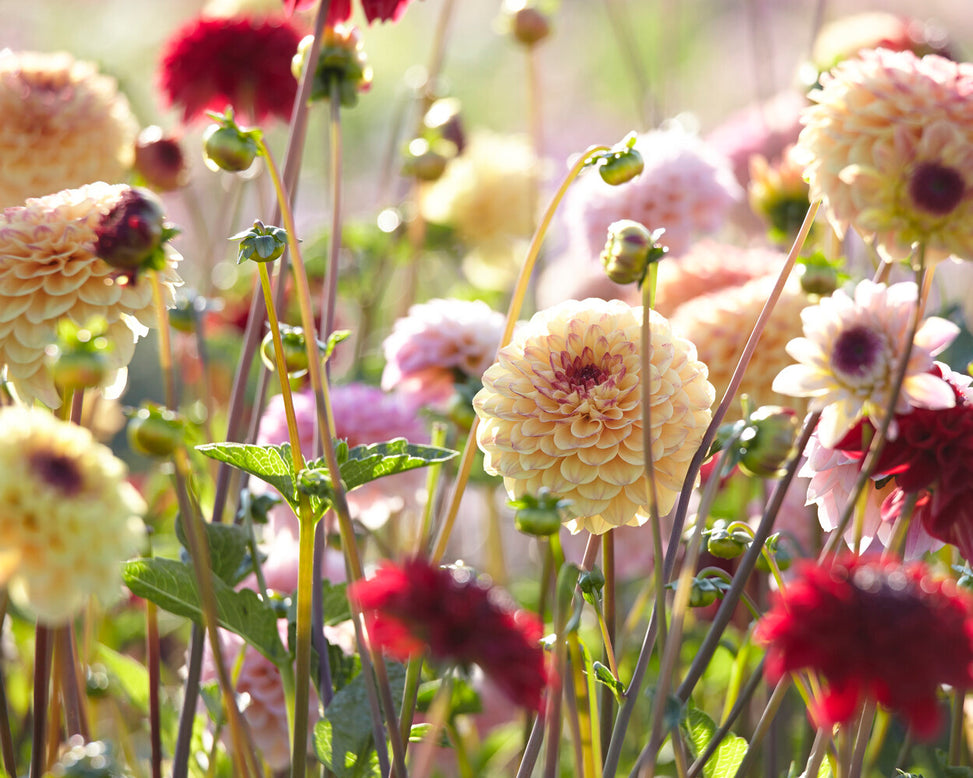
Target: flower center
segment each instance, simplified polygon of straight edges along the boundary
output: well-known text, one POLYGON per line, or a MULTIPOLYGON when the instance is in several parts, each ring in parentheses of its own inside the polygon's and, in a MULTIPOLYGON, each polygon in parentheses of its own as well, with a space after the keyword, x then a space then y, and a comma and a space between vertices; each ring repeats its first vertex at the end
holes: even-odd
POLYGON ((81 490, 83 483, 83 477, 75 460, 67 456, 46 452, 36 452, 30 459, 31 465, 45 483, 65 494, 70 496, 76 494, 81 490))
POLYGON ((593 388, 605 382, 610 376, 609 372, 602 366, 595 364, 593 355, 587 347, 583 354, 572 359, 567 353, 561 353, 561 369, 555 369, 555 386, 568 394, 576 392, 581 396, 587 396, 593 388))
POLYGON ((913 173, 909 182, 909 195, 918 208, 934 215, 944 216, 953 211, 963 198, 965 191, 965 183, 961 174, 953 168, 931 162, 921 164, 913 173))
POLYGON ((838 336, 834 344, 831 355, 831 363, 836 373, 855 378, 861 378, 872 371, 882 350, 882 339, 876 332, 864 326, 857 326, 844 331, 838 336))

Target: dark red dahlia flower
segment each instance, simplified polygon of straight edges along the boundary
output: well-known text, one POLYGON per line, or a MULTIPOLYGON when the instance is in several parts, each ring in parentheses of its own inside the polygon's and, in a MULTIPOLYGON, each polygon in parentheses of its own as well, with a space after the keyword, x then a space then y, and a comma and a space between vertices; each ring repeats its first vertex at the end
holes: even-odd
POLYGON ((428 650, 434 659, 466 666, 476 664, 515 703, 534 710, 540 710, 542 692, 546 683, 544 652, 539 644, 543 626, 533 614, 507 607, 499 590, 485 585, 467 568, 440 568, 418 557, 398 565, 387 563, 371 578, 360 580, 349 587, 348 594, 362 608, 370 640, 396 659, 405 660, 428 650))
POLYGON ((951 580, 935 580, 925 565, 917 563, 906 566, 896 560, 882 561, 877 557, 846 556, 821 564, 806 561, 798 570, 798 574, 755 628, 755 639, 769 646, 765 673, 774 680, 791 671, 806 669, 820 673, 828 685, 812 714, 819 725, 849 722, 865 699, 872 699, 903 716, 919 738, 935 735, 941 720, 936 694, 940 683, 963 689, 973 686, 973 600, 951 580))
MULTIPOLYGON (((376 21, 397 21, 411 0, 361 0, 362 7, 369 23, 376 21)), ((331 26, 348 21, 352 14, 352 0, 331 0, 326 22, 327 26, 331 26)), ((284 0, 284 5, 289 14, 297 10, 313 7, 318 0, 284 0)))
MULTIPOLYGON (((883 519, 895 520, 906 503, 905 494, 914 492, 918 494, 914 517, 932 537, 957 546, 966 559, 973 561, 973 478, 969 477, 973 469, 973 395, 963 378, 937 365, 931 372, 949 382, 955 394, 955 407, 935 410, 915 408, 909 413, 896 415, 897 437, 885 443, 875 471, 876 476, 892 476, 897 489, 883 503, 883 519)), ((867 421, 856 426, 836 447, 852 456, 862 458, 867 450, 863 437, 865 426, 872 435, 875 431, 867 421)))
POLYGON ((223 111, 229 103, 244 122, 260 123, 269 117, 289 119, 297 88, 297 82, 291 70, 291 63, 302 37, 301 31, 286 19, 238 16, 229 18, 198 18, 179 29, 165 45, 160 68, 160 86, 170 105, 181 107, 186 122, 204 118, 206 110, 223 111))

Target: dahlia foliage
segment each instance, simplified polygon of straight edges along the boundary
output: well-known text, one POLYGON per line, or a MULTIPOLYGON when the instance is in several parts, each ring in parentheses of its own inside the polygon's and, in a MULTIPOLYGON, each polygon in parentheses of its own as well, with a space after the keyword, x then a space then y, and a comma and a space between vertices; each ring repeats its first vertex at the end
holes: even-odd
POLYGON ((0 92, 0 775, 471 778, 475 776, 961 776, 973 766, 973 189, 973 62, 969 20, 858 11, 852 0, 788 5, 787 13, 747 13, 746 3, 682 3, 676 26, 658 3, 407 0, 219 0, 173 3, 7 3, 0 92))

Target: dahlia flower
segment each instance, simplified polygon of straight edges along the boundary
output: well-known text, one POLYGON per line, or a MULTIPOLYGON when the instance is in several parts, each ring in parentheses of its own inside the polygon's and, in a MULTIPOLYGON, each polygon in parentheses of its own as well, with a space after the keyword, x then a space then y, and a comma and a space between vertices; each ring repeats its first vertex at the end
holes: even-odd
POLYGON ((822 564, 806 562, 798 566, 797 575, 756 627, 754 638, 768 646, 766 673, 773 680, 786 673, 806 669, 821 674, 827 685, 811 711, 820 726, 851 722, 863 700, 872 699, 903 717, 918 737, 931 737, 937 733, 941 718, 936 694, 941 683, 963 690, 973 685, 973 623, 970 598, 951 580, 936 580, 924 564, 916 563, 905 566, 896 561, 879 561, 877 557, 846 556, 822 564))
MULTIPOLYGON (((884 445, 876 466, 876 477, 893 477, 891 489, 882 506, 883 518, 889 521, 896 519, 904 508, 906 494, 919 493, 911 524, 919 525, 932 537, 957 546, 965 559, 973 561, 973 484, 969 478, 973 461, 973 390, 970 377, 953 372, 939 362, 930 373, 943 381, 953 394, 954 405, 937 409, 917 408, 896 417, 899 435, 884 445)), ((857 426, 836 445, 857 461, 865 456, 864 423, 857 426)))
POLYGON ((912 52, 863 51, 859 58, 844 61, 822 79, 823 87, 809 94, 815 104, 805 111, 798 149, 813 199, 822 199, 826 213, 840 236, 851 226, 893 258, 908 255, 916 242, 931 250, 973 259, 973 233, 968 229, 973 212, 973 63, 955 63, 933 54, 919 59, 912 52))
POLYGON ((536 711, 540 709, 543 690, 546 684, 544 653, 539 643, 544 627, 534 614, 514 608, 506 602, 500 590, 481 582, 469 568, 442 568, 416 557, 399 565, 385 562, 372 577, 354 582, 348 589, 348 595, 363 611, 369 641, 403 662, 428 650, 433 659, 463 666, 477 665, 514 703, 536 711))
POLYGON ((40 622, 59 625, 81 611, 91 594, 108 604, 116 600, 121 592, 120 564, 137 552, 144 531, 140 517, 146 506, 136 490, 125 480, 126 466, 83 427, 59 420, 43 409, 10 406, 0 409, 0 557, 0 586, 7 586, 14 602, 35 614, 40 622))
POLYGON ((714 232, 721 227, 731 206, 742 198, 742 192, 725 158, 692 133, 675 125, 640 135, 634 148, 643 156, 644 170, 638 177, 623 186, 609 186, 596 175, 584 176, 570 189, 564 203, 564 221, 571 253, 597 259, 604 245, 609 225, 620 219, 630 219, 641 223, 651 230, 666 228, 662 241, 674 255, 685 253, 696 234, 714 232))
MULTIPOLYGON (((331 387, 330 396, 335 423, 334 436, 347 441, 349 447, 386 441, 402 436, 412 443, 428 442, 428 435, 412 404, 399 395, 384 392, 379 388, 359 383, 331 387)), ((420 471, 409 471, 364 484, 348 494, 348 503, 352 518, 375 530, 386 523, 390 517, 416 505, 425 482, 425 474, 420 471)), ((293 395, 294 407, 302 450, 306 456, 310 456, 317 431, 314 394, 308 389, 293 395)), ((258 444, 282 444, 289 441, 282 397, 278 394, 269 401, 260 423, 258 444)), ((285 506, 274 510, 293 516, 285 506)))
MULTIPOLYGON (((361 6, 369 23, 376 21, 397 21, 404 12, 411 0, 361 0, 361 6)), ((352 0, 332 0, 325 25, 333 27, 337 24, 347 22, 352 16, 352 0)), ((314 7, 319 0, 283 0, 284 6, 288 13, 314 7)))
POLYGON ((181 108, 185 122, 205 119, 207 110, 222 111, 229 105, 247 122, 262 123, 271 118, 289 119, 297 89, 297 82, 291 71, 291 63, 302 37, 301 31, 284 18, 261 18, 242 15, 232 18, 197 18, 178 29, 165 45, 160 65, 159 81, 169 105, 181 108))
POLYGON ((761 155, 754 155, 750 161, 750 180, 748 186, 748 198, 751 209, 771 226, 771 238, 782 242, 790 240, 800 229, 809 207, 808 186, 803 177, 802 167, 795 158, 794 146, 789 146, 782 153, 779 161, 773 164, 761 155))
MULTIPOLYGON (((697 297, 676 308, 671 317, 672 330, 696 344, 698 358, 708 366, 710 380, 719 397, 725 392, 754 325, 777 280, 776 275, 766 275, 736 286, 729 286, 697 297)), ((771 380, 788 364, 784 345, 801 333, 799 317, 809 302, 795 277, 789 280, 772 312, 740 385, 739 392, 749 394, 755 406, 787 404, 776 388, 771 392, 771 380)))
POLYGON ((421 400, 449 399, 441 396, 440 386, 451 392, 454 377, 462 380, 469 378, 478 380, 493 361, 504 329, 504 316, 479 300, 435 299, 425 303, 411 306, 407 316, 395 322, 392 333, 382 342, 386 363, 382 378, 382 388, 386 390, 398 389, 421 400))
MULTIPOLYGON (((477 442, 485 454, 484 467, 488 473, 502 475, 508 493, 515 499, 546 486, 554 496, 571 501, 568 529, 599 534, 619 525, 642 525, 649 518, 642 425, 640 342, 642 311, 621 301, 590 300, 565 302, 536 314, 499 353, 497 362, 483 374, 483 388, 473 400, 478 419, 477 442)), ((691 459, 710 420, 714 393, 705 364, 697 360, 695 345, 675 334, 667 320, 652 310, 650 314, 651 338, 652 454, 659 514, 667 514, 676 500, 691 459)))
MULTIPOLYGON (((786 352, 800 363, 784 368, 773 381, 773 390, 786 395, 811 398, 808 409, 821 412, 818 434, 823 445, 832 449, 863 414, 877 427, 891 405, 894 413, 907 413, 912 406, 926 408, 948 408, 955 404, 952 388, 940 378, 928 372, 933 366, 933 356, 945 348, 959 333, 957 325, 937 317, 929 317, 922 322, 915 336, 903 385, 898 397, 890 397, 896 370, 917 301, 917 286, 910 281, 887 286, 863 279, 854 288, 838 289, 832 296, 804 309, 801 313, 804 336, 789 341, 786 352)), ((889 436, 894 438, 896 431, 893 425, 889 436)))
MULTIPOLYGON (((7 377, 25 402, 36 398, 53 408, 61 402, 44 362, 45 349, 55 338, 58 321, 65 316, 82 327, 97 316, 107 321, 107 337, 113 346, 110 356, 114 368, 126 366, 132 358, 136 340, 156 323, 151 283, 122 283, 116 276, 117 271, 92 253, 101 222, 131 187, 100 182, 40 198, 28 199, 24 207, 8 208, 0 217, 0 365, 6 365, 7 377)), ((174 254, 162 276, 166 304, 172 305, 173 287, 182 283, 174 269, 178 257, 174 254)))
POLYGON ((0 208, 19 205, 27 199, 100 180, 118 182, 123 180, 132 163, 138 124, 125 97, 119 93, 114 79, 99 73, 92 63, 75 61, 68 53, 45 53, 0 51, 0 156, 3 160, 0 178, 0 208))

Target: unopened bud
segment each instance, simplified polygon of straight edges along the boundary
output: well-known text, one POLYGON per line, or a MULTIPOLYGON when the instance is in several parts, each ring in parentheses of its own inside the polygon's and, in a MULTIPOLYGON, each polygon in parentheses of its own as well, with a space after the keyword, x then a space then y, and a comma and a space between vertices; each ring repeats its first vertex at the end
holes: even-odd
POLYGON ((719 558, 728 559, 736 558, 745 552, 750 542, 750 537, 746 532, 730 530, 726 522, 718 519, 711 530, 706 531, 707 541, 707 551, 712 555, 719 558))
POLYGON ((150 126, 141 131, 136 142, 134 168, 148 187, 158 191, 172 191, 185 185, 188 178, 188 170, 184 154, 178 141, 173 137, 164 135, 163 131, 158 126, 150 126))
POLYGON ((237 127, 230 127, 214 124, 209 126, 203 136, 205 164, 213 171, 241 172, 250 168, 258 152, 257 143, 251 135, 237 127))
POLYGON ((614 282, 620 284, 641 283, 646 274, 649 264, 659 260, 668 251, 663 247, 659 246, 657 242, 664 232, 662 229, 651 232, 643 225, 636 221, 624 219, 615 222, 609 225, 607 241, 601 255, 602 265, 607 275, 614 282))
POLYGON ((117 203, 101 221, 96 230, 94 254, 113 267, 133 277, 142 269, 161 269, 166 264, 162 244, 176 233, 166 226, 164 210, 161 202, 150 190, 139 187, 133 187, 124 192, 117 203))
POLYGON ((640 153, 633 148, 617 152, 609 157, 598 168, 601 178, 610 185, 616 186, 626 183, 641 174, 644 169, 644 162, 640 153))
POLYGON ((161 457, 168 457, 185 441, 185 420, 174 412, 158 406, 146 403, 130 417, 127 428, 127 438, 132 449, 146 456, 161 457))
POLYGON ((811 295, 828 296, 837 289, 841 281, 837 264, 826 259, 822 253, 816 252, 810 256, 797 261, 800 272, 800 283, 804 292, 811 295))
POLYGON ((562 500, 551 494, 548 489, 542 487, 536 496, 527 494, 518 499, 507 503, 516 510, 515 517, 515 525, 518 530, 526 534, 542 537, 553 535, 559 531, 562 523, 562 511, 570 502, 566 500, 562 500))
POLYGON ((532 46, 547 38, 551 31, 551 24, 547 15, 535 7, 531 6, 525 6, 513 12, 510 18, 510 31, 515 40, 527 46, 532 46))
POLYGON ((411 141, 407 147, 403 164, 403 173, 420 181, 431 182, 439 179, 445 170, 449 159, 435 147, 439 144, 430 144, 425 138, 416 138, 411 141))
MULTIPOLYGON (((280 333, 286 372, 289 378, 299 378, 307 374, 309 367, 307 352, 306 339, 302 328, 280 325, 280 333)), ((264 337, 261 347, 261 357, 268 370, 273 371, 277 368, 272 333, 268 332, 264 337)))
MULTIPOLYGON (((339 102, 342 106, 351 107, 357 104, 358 94, 370 89, 373 75, 365 53, 359 30, 353 26, 337 25, 325 28, 318 60, 315 67, 311 95, 312 100, 320 99, 331 100, 333 87, 337 89, 339 102)), ((292 71, 298 74, 302 71, 313 40, 313 36, 308 36, 301 42, 292 64, 292 71)))
POLYGON ((763 406, 750 414, 746 421, 747 425, 739 435, 739 444, 742 451, 739 467, 745 474, 759 478, 772 478, 780 476, 784 468, 793 455, 795 441, 801 425, 793 409, 776 406, 763 406))

